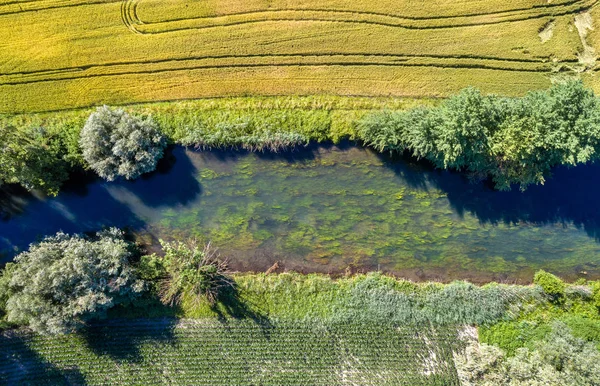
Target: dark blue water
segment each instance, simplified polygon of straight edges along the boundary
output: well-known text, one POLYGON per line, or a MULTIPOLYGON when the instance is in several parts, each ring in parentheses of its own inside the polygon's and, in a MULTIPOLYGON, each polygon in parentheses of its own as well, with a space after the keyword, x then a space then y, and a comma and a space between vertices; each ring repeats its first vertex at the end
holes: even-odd
POLYGON ((529 281, 536 269, 545 268, 571 279, 578 277, 600 278, 600 165, 585 166, 569 169, 560 167, 544 186, 537 186, 525 191, 495 192, 483 183, 470 183, 461 174, 436 171, 407 159, 392 160, 367 150, 354 147, 334 148, 313 147, 305 151, 280 155, 233 152, 195 152, 176 147, 159 165, 159 170, 138 180, 109 183, 95 179, 75 178, 57 198, 41 198, 6 188, 1 196, 0 248, 5 262, 41 237, 61 230, 68 233, 95 231, 107 226, 127 227, 151 252, 155 250, 158 239, 194 239, 213 242, 229 260, 233 268, 240 270, 265 270, 277 260, 283 269, 323 272, 363 271, 379 269, 420 280, 466 278, 473 280, 529 281))

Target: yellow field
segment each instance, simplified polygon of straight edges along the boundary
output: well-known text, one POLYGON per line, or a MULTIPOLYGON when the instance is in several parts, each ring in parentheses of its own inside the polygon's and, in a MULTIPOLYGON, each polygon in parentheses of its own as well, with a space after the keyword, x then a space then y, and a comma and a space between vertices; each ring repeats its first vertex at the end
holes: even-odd
POLYGON ((514 95, 549 86, 552 78, 563 74, 580 74, 593 88, 600 88, 595 72, 595 43, 600 41, 600 31, 593 30, 596 0, 192 0, 136 0, 114 1, 88 0, 0 0, 0 113, 60 110, 103 103, 114 104, 238 95, 293 95, 324 94, 378 96, 445 96, 469 85, 477 86, 486 92, 514 95))

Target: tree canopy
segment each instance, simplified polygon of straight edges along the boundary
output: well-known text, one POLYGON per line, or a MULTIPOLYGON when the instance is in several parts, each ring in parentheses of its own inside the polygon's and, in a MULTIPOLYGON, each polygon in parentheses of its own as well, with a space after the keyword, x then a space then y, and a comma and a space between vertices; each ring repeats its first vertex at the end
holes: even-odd
POLYGON ((144 283, 137 279, 129 261, 132 256, 132 245, 123 239, 123 233, 115 228, 97 233, 93 239, 79 235, 70 235, 59 232, 54 236, 47 237, 37 244, 32 244, 29 249, 16 257, 14 265, 7 271, 10 277, 6 297, 6 307, 7 321, 15 323, 27 323, 36 332, 53 334, 69 332, 83 326, 85 322, 93 318, 103 317, 108 309, 120 303, 127 303, 139 295, 144 290, 144 283))
POLYGON ((466 171, 471 177, 479 179, 490 177, 498 189, 510 189, 511 184, 519 184, 523 190, 530 184, 543 184, 553 167, 559 165, 575 165, 597 160, 600 156, 600 103, 591 90, 584 87, 582 81, 570 81, 556 84, 548 90, 531 92, 521 98, 505 98, 492 95, 484 96, 477 89, 468 88, 435 107, 426 108, 422 107, 406 111, 373 113, 358 123, 359 136, 364 142, 380 151, 408 151, 418 158, 427 158, 437 167, 466 171))
POLYGON ((0 127, 0 183, 14 183, 19 184, 29 190, 37 190, 49 195, 56 195, 61 185, 68 177, 69 164, 63 160, 60 141, 50 135, 42 128, 17 128, 10 126, 0 127))
POLYGON ((166 142, 165 138, 161 135, 156 123, 149 117, 143 119, 127 114, 123 109, 111 109, 107 105, 99 108, 91 114, 80 134, 80 145, 83 153, 83 157, 92 169, 103 178, 109 181, 122 177, 126 179, 134 179, 145 173, 153 171, 158 161, 162 157, 166 142))

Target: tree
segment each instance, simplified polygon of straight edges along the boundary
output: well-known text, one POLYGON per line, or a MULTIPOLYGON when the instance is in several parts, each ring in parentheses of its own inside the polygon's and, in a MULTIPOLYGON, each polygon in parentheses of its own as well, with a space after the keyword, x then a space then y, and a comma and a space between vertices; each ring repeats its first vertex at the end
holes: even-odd
POLYGON ((161 299, 168 304, 180 304, 184 298, 196 303, 202 299, 208 300, 209 304, 214 305, 223 291, 235 288, 235 283, 228 275, 226 261, 220 260, 219 256, 209 243, 201 249, 193 243, 187 244, 180 242, 167 243, 161 240, 161 244, 165 253, 163 261, 168 275, 167 279, 163 281, 160 291, 161 299))
POLYGON ((115 228, 97 233, 96 238, 87 238, 80 235, 69 235, 59 232, 55 236, 47 237, 38 244, 32 244, 28 251, 22 253, 15 258, 15 264, 11 270, 8 298, 6 302, 7 321, 22 324, 27 323, 35 332, 54 334, 72 331, 84 325, 88 320, 105 316, 106 311, 117 304, 128 303, 142 292, 145 284, 135 277, 133 269, 129 264, 133 249, 131 244, 124 240, 122 232, 115 228))
POLYGON ((80 145, 82 149, 84 158, 95 172, 103 178, 109 181, 122 177, 129 179, 134 179, 145 173, 153 171, 158 161, 162 157, 166 142, 165 138, 161 135, 155 122, 149 117, 142 119, 130 115, 121 109, 112 109, 104 105, 90 115, 80 135, 80 145))
POLYGON ((59 142, 40 127, 19 129, 9 126, 0 128, 0 183, 14 183, 19 184, 29 190, 37 190, 50 195, 56 195, 61 185, 68 177, 69 164, 62 159, 59 142))

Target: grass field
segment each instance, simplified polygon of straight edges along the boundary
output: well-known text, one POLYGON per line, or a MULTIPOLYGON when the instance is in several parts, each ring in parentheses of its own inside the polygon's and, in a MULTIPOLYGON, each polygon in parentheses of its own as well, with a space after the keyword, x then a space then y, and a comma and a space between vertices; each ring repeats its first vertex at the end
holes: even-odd
POLYGON ((123 104, 152 101, 251 95, 297 95, 318 94, 419 97, 443 97, 471 84, 485 91, 516 96, 532 89, 546 88, 557 73, 582 73, 587 83, 598 90, 595 72, 595 44, 599 34, 593 27, 596 13, 595 0, 430 1, 416 2, 408 0, 363 1, 331 0, 218 0, 202 1, 180 0, 136 0, 114 1, 80 0, 43 0, 23 1, 1 0, 0 12, 0 113, 47 111, 84 107, 102 103, 123 104))
POLYGON ((131 321, 120 320, 102 323, 83 334, 58 337, 45 337, 24 333, 8 332, 0 336, 0 384, 43 384, 140 385, 159 384, 182 385, 357 385, 458 385, 452 354, 459 346, 456 328, 427 329, 422 327, 370 324, 338 325, 302 322, 265 324, 246 320, 233 320, 223 323, 216 320, 164 319, 147 319, 131 321))

